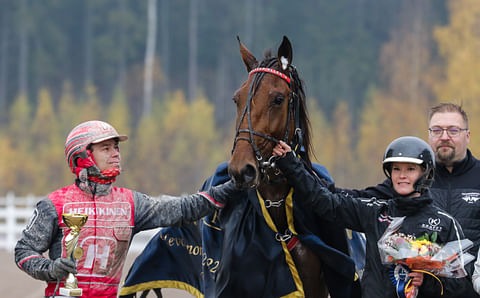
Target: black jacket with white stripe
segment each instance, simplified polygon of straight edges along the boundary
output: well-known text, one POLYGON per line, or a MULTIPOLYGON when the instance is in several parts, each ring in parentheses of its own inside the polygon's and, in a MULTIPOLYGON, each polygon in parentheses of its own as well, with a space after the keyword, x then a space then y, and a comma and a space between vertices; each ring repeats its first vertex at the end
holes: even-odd
MULTIPOLYGON (((364 274, 361 281, 363 297, 397 297, 394 286, 390 279, 390 268, 381 263, 377 242, 383 234, 394 217, 405 217, 399 232, 409 235, 421 236, 426 233, 430 235, 437 231, 437 243, 441 244, 451 241, 465 238, 460 226, 452 216, 432 204, 432 200, 429 194, 420 197, 409 199, 401 197, 384 200, 373 198, 356 198, 344 192, 338 193, 331 193, 318 178, 307 170, 299 160, 292 153, 276 162, 289 181, 296 190, 301 192, 302 201, 300 203, 321 218, 350 229, 365 233, 367 241, 366 252, 366 264, 364 274)), ((423 283, 420 288, 418 297, 469 297, 462 294, 463 290, 470 281, 466 278, 441 278, 444 290, 443 296, 441 296, 441 284, 425 273, 423 283)))

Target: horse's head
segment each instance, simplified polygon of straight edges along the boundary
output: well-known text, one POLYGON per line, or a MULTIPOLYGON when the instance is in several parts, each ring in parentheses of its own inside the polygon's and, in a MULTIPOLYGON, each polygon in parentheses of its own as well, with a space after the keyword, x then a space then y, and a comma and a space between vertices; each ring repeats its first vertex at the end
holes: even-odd
POLYGON ((308 163, 310 163, 308 155, 310 147, 308 118, 306 114, 304 89, 295 68, 292 64, 292 48, 289 39, 285 36, 278 50, 278 57, 272 57, 270 53, 266 54, 265 58, 259 63, 252 53, 239 41, 241 55, 249 74, 248 78, 235 93, 233 99, 237 106, 236 132, 232 154, 228 168, 229 174, 238 187, 245 188, 255 188, 262 182, 268 182, 272 176, 279 173, 274 168, 274 161, 272 157, 272 149, 279 140, 283 140, 291 145, 293 149, 301 150, 302 145, 308 163))

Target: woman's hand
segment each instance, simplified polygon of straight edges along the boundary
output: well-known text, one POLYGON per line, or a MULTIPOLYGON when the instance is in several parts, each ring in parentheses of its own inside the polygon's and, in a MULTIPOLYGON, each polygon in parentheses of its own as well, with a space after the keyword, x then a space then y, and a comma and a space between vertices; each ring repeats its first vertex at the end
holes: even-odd
POLYGON ((291 147, 283 141, 280 141, 273 149, 273 156, 275 156, 284 157, 287 153, 291 151, 291 147))
POLYGON ((424 273, 420 272, 413 271, 408 274, 408 275, 412 280, 411 284, 414 286, 419 287, 422 285, 423 281, 424 273))

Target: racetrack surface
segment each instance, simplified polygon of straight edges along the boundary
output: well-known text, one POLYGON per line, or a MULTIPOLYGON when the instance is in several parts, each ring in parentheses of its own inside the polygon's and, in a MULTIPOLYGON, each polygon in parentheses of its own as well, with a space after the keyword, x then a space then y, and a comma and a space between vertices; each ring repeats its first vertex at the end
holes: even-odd
MULTIPOLYGON (((0 271, 0 297, 14 297, 33 298, 44 297, 44 292, 45 282, 33 279, 30 276, 23 272, 15 265, 13 251, 0 250, 0 262, 1 266, 0 271)), ((194 296, 182 290, 170 289, 166 289, 162 291, 164 297, 169 298, 190 298, 194 296)), ((137 254, 129 253, 124 268, 124 276, 130 267, 137 254)), ((147 297, 156 297, 155 293, 150 293, 147 297)))

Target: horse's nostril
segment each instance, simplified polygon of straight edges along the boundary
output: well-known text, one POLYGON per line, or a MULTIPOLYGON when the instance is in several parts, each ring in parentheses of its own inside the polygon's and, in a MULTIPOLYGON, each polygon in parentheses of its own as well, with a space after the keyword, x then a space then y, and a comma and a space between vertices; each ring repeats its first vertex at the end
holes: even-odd
POLYGON ((256 176, 256 171, 253 165, 246 165, 242 170, 241 175, 242 175, 244 180, 247 184, 251 183, 255 180, 256 176))

